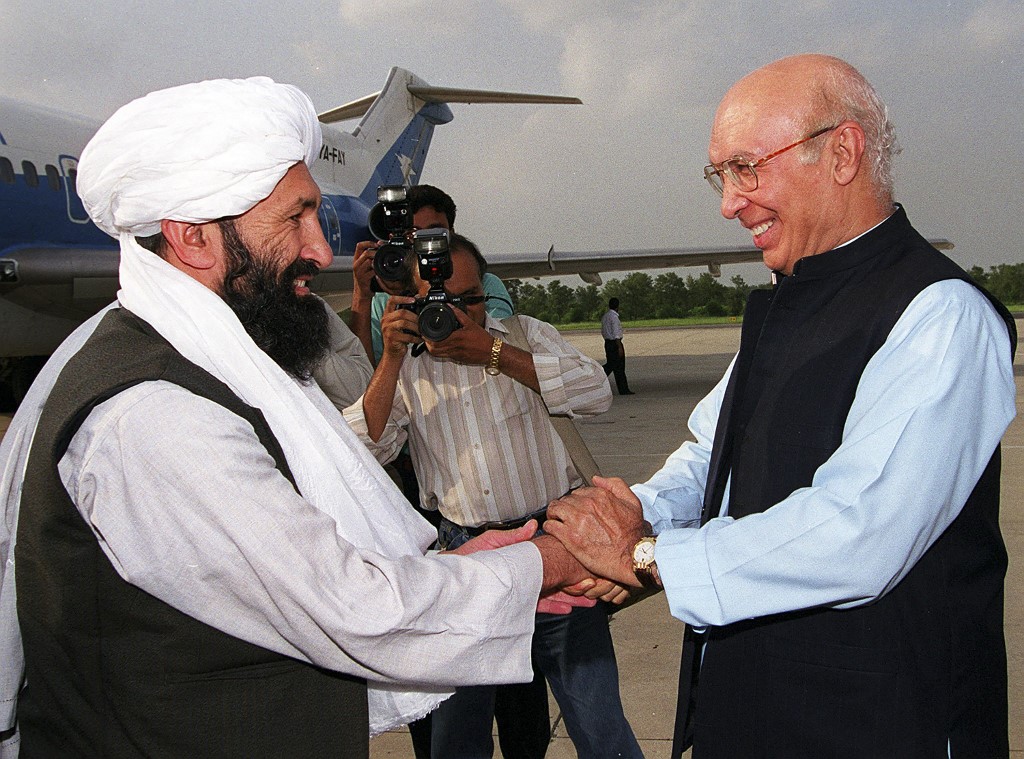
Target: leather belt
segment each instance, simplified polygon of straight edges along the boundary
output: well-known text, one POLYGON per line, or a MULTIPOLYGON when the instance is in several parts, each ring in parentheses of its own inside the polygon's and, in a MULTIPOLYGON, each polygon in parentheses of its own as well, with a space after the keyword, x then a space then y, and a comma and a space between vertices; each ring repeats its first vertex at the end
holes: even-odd
POLYGON ((462 527, 466 532, 472 536, 477 536, 489 530, 508 530, 517 528, 522 526, 532 519, 538 520, 538 526, 542 525, 546 517, 547 507, 543 509, 516 519, 502 521, 486 522, 478 526, 472 527, 462 527))

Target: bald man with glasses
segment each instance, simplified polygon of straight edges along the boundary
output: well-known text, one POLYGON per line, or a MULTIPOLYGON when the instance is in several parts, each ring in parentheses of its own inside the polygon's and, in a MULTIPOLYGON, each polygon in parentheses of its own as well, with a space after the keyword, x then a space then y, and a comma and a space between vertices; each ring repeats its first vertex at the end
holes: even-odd
POLYGON ((773 276, 774 288, 750 294, 738 353, 725 376, 689 417, 694 442, 684 443, 649 481, 630 488, 620 479, 603 479, 550 505, 545 530, 560 539, 589 570, 623 584, 663 584, 672 614, 686 623, 673 758, 693 744, 693 759, 1008 756, 1006 655, 1003 631, 1003 590, 1007 558, 999 528, 1000 439, 1015 414, 1014 322, 1007 310, 915 231, 902 207, 894 203, 891 160, 897 148, 884 104, 864 77, 845 61, 817 54, 777 60, 741 79, 725 96, 714 118, 705 177, 721 199, 721 213, 749 230, 773 276))

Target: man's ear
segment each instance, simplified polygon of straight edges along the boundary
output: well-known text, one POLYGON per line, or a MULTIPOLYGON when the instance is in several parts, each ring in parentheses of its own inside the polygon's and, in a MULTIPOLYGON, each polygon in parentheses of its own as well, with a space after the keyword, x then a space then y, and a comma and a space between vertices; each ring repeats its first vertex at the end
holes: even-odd
POLYGON ((217 266, 219 260, 220 242, 219 233, 213 233, 212 227, 217 225, 213 222, 199 224, 168 220, 161 220, 161 231, 166 241, 171 262, 180 268, 203 271, 207 271, 217 266))
POLYGON ((849 121, 842 124, 837 128, 835 138, 832 145, 833 175, 836 181, 842 185, 847 185, 852 182, 862 168, 865 146, 865 135, 860 125, 855 122, 849 121))

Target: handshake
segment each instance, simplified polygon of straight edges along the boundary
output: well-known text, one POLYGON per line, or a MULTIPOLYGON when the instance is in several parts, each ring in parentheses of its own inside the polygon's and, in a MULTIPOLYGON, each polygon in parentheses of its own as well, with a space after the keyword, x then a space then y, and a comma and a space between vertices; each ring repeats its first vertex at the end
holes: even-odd
POLYGON ((599 600, 620 604, 628 598, 631 591, 641 588, 642 584, 633 569, 633 547, 643 537, 650 534, 650 525, 644 521, 641 504, 623 480, 615 478, 594 477, 593 487, 584 487, 550 503, 542 534, 537 534, 537 524, 534 520, 515 530, 486 532, 451 552, 463 555, 532 540, 540 552, 543 560, 543 578, 538 611, 546 613, 568 613, 573 606, 593 606, 599 600))

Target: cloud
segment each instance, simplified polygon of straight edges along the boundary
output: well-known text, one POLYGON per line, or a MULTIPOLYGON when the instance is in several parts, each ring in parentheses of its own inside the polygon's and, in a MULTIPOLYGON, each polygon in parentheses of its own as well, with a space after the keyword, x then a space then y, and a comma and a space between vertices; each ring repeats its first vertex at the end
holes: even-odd
POLYGON ((1002 52, 1015 48, 1019 53, 1024 37, 1024 5, 1016 1, 1005 0, 1001 2, 986 2, 976 9, 963 27, 963 32, 966 42, 980 50, 1002 52))
POLYGON ((466 232, 491 249, 545 248, 553 242, 563 249, 683 244, 746 243, 750 237, 717 214, 717 204, 700 177, 717 100, 735 80, 766 62, 792 53, 818 51, 841 55, 862 70, 889 104, 906 151, 897 167, 901 197, 925 232, 951 236, 965 254, 1007 261, 1007 250, 1020 250, 1009 208, 1024 206, 1024 191, 1012 184, 992 193, 991 176, 1019 176, 1024 82, 1024 8, 1018 0, 895 1, 884 5, 862 0, 652 0, 640 3, 617 0, 409 0, 288 0, 254 5, 246 0, 135 0, 48 0, 44 13, 39 4, 0 0, 0 56, 5 94, 101 118, 147 90, 200 78, 265 74, 303 87, 322 110, 381 89, 390 66, 404 66, 432 84, 578 95, 586 105, 575 107, 452 105, 455 121, 437 129, 423 179, 445 186, 455 195, 466 232))

